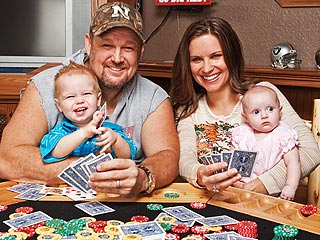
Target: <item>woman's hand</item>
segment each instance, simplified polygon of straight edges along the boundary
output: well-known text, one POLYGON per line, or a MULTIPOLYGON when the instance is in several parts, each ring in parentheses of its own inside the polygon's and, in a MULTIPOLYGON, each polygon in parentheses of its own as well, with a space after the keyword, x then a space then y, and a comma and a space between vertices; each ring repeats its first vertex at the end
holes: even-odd
POLYGON ((202 166, 198 169, 197 174, 197 182, 200 186, 204 186, 207 190, 212 191, 221 191, 225 189, 241 179, 241 176, 235 168, 222 172, 218 172, 221 171, 228 166, 226 162, 221 162, 219 163, 215 163, 208 165, 202 166))

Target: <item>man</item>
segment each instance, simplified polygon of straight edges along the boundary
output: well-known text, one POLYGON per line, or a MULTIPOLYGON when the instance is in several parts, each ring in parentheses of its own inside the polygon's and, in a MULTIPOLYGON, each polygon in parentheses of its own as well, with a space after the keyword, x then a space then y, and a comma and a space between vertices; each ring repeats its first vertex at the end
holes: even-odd
MULTIPOLYGON (((167 94, 163 89, 137 74, 138 65, 143 53, 145 43, 142 34, 142 20, 138 11, 127 4, 118 2, 102 5, 96 13, 90 25, 90 33, 85 35, 85 51, 80 50, 63 64, 67 64, 71 60, 84 65, 94 71, 98 78, 102 91, 103 102, 107 102, 107 113, 109 120, 123 126, 125 131, 138 147, 135 161, 128 159, 116 159, 100 164, 97 168, 98 172, 91 175, 89 183, 93 189, 100 192, 120 194, 122 196, 134 196, 142 192, 150 193, 155 188, 161 187, 170 183, 178 176, 179 143, 174 123, 173 111, 167 94)), ((41 73, 32 78, 12 118, 4 130, 0 150, 0 178, 18 181, 35 182, 47 184, 59 184, 58 174, 76 158, 72 157, 64 161, 51 164, 43 163, 39 151, 39 144, 43 136, 57 123, 61 121, 62 117, 54 105, 53 90, 53 78, 62 66, 58 66, 41 73)))

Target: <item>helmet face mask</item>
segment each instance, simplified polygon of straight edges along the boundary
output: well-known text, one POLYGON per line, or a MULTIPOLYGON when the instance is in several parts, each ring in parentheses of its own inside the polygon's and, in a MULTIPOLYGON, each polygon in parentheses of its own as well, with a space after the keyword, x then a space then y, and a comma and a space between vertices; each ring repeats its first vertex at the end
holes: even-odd
POLYGON ((317 67, 320 71, 320 49, 318 49, 315 55, 316 65, 317 63, 317 67))
POLYGON ((288 68, 299 68, 300 66, 301 61, 296 58, 297 57, 297 53, 295 49, 293 48, 291 44, 287 43, 280 43, 272 47, 270 54, 271 66, 275 68, 279 68, 283 69, 288 68))

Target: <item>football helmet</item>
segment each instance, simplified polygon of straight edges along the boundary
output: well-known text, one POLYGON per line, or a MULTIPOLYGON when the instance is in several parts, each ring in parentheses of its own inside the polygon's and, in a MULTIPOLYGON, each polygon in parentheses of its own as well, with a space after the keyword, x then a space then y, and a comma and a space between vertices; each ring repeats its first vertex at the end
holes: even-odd
POLYGON ((317 63, 317 67, 320 71, 320 48, 319 48, 316 53, 315 55, 316 65, 317 63))
POLYGON ((296 51, 291 44, 287 43, 281 43, 274 45, 271 49, 270 55, 271 65, 272 67, 277 68, 285 69, 286 68, 299 68, 300 66, 301 60, 297 59, 297 53, 296 51))

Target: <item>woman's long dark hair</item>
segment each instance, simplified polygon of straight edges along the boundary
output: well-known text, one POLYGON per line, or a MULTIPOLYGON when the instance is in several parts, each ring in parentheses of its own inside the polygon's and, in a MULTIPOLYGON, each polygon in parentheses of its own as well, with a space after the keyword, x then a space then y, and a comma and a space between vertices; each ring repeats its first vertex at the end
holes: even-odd
POLYGON ((229 23, 222 19, 215 17, 211 17, 193 23, 187 28, 181 41, 173 63, 171 84, 169 92, 176 115, 177 122, 180 120, 189 116, 196 111, 198 104, 198 98, 205 94, 205 89, 198 84, 193 78, 190 67, 190 57, 189 46, 191 41, 196 38, 204 35, 211 34, 218 38, 220 43, 226 64, 230 74, 230 79, 229 81, 232 89, 237 93, 243 93, 242 85, 243 81, 242 75, 244 67, 244 61, 241 43, 237 35, 229 23))

